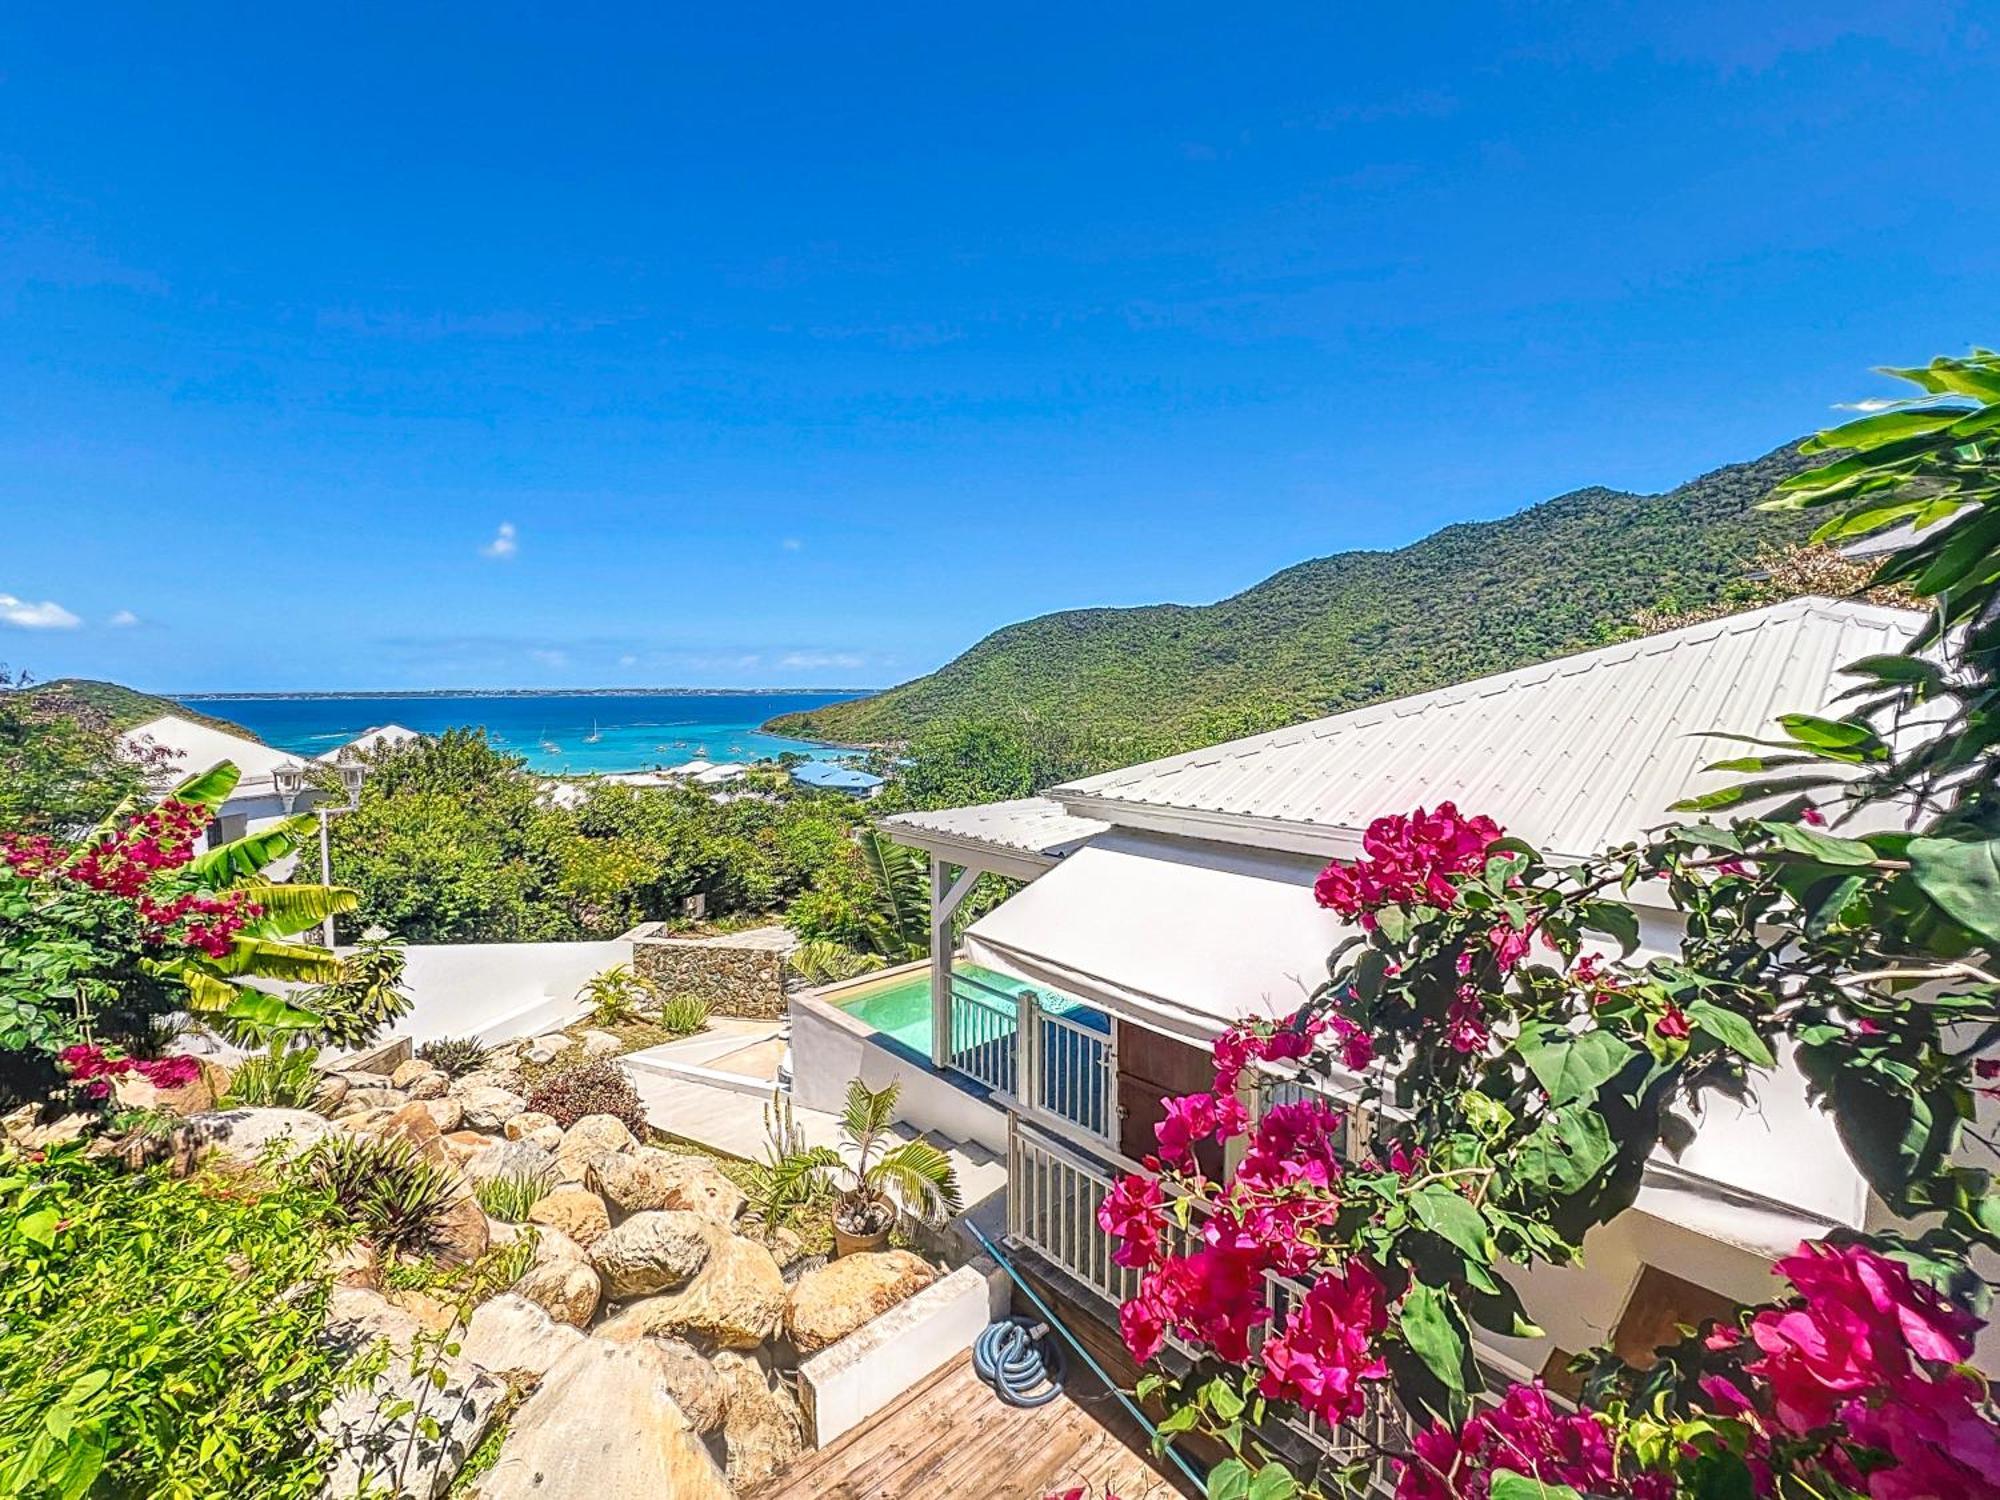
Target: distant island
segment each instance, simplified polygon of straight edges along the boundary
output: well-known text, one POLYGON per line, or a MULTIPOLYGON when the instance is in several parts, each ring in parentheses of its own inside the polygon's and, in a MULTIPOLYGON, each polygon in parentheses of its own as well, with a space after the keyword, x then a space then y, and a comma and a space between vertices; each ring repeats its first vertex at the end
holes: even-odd
POLYGON ((255 691, 174 693, 162 695, 179 702, 220 701, 295 701, 606 697, 693 697, 768 696, 808 694, 837 698, 860 697, 884 691, 878 687, 829 687, 781 686, 748 688, 652 687, 487 688, 459 688, 260 692, 255 691))

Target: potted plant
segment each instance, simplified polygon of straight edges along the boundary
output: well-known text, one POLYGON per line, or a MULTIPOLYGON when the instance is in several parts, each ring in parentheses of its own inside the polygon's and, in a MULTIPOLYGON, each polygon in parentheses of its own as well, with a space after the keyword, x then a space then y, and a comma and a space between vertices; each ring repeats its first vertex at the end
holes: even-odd
POLYGON ((818 1183, 831 1183, 837 1193, 832 1217, 836 1256, 884 1249, 900 1209, 935 1224, 960 1210, 961 1202, 954 1168, 945 1153, 926 1140, 914 1139, 887 1144, 900 1088, 895 1083, 874 1091, 858 1078, 849 1083, 840 1128, 844 1151, 825 1146, 793 1148, 771 1166, 772 1189, 781 1199, 810 1199, 818 1183))

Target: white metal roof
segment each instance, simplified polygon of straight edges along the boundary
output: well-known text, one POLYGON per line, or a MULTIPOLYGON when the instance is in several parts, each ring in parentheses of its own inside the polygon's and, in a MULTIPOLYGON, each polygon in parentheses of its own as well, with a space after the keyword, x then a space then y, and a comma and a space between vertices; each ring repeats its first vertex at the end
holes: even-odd
POLYGON ((1029 797, 973 806, 896 814, 882 820, 881 827, 893 840, 942 853, 994 853, 1023 857, 1041 866, 1050 865, 1106 829, 1105 822, 1072 814, 1047 797, 1029 797))
POLYGON ((346 743, 315 757, 320 763, 335 764, 376 752, 386 747, 401 745, 422 738, 419 733, 400 725, 392 723, 387 725, 370 728, 346 743))
POLYGON ((1837 668, 1863 656, 1900 650, 1922 620, 1914 612, 1808 597, 1064 784, 1049 794, 1073 814, 1127 826, 1319 854, 1353 853, 1367 824, 1378 816, 1453 799, 1465 811, 1485 814, 1550 854, 1583 855, 1633 838, 1669 819, 1670 804, 1727 781, 1701 767, 1742 750, 1712 736, 1716 731, 1769 736, 1779 713, 1824 710, 1850 682, 1837 668))
POLYGON ((135 747, 148 743, 170 753, 171 763, 161 780, 174 781, 227 760, 235 764, 241 774, 235 797, 270 792, 273 772, 280 767, 299 767, 300 759, 264 744, 174 715, 164 715, 125 732, 121 738, 126 745, 135 747))

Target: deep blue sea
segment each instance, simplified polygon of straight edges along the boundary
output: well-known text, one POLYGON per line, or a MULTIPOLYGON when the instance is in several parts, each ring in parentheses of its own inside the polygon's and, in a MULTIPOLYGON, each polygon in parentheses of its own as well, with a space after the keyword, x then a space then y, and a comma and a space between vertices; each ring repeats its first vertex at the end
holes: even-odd
POLYGON ((653 694, 448 695, 405 697, 374 695, 285 698, 190 697, 184 700, 199 711, 244 725, 269 744, 300 755, 317 755, 375 727, 396 723, 425 734, 463 726, 483 726, 495 747, 525 757, 533 770, 560 774, 635 771, 680 764, 692 760, 751 761, 789 750, 822 759, 840 758, 841 750, 763 733, 757 726, 775 716, 853 697, 855 693, 707 693, 691 691, 653 694))

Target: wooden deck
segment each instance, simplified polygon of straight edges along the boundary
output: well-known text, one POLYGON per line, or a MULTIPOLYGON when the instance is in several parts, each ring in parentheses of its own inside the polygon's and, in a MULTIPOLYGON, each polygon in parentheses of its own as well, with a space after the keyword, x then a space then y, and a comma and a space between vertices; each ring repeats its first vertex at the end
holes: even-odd
POLYGON ((1177 1487, 1145 1456, 1143 1435, 1114 1397, 1073 1359, 1065 1393, 1047 1406, 1027 1410, 1004 1405, 973 1372, 969 1352, 829 1448, 805 1455, 757 1495, 759 1500, 933 1500, 942 1495, 967 1500, 1039 1500, 1081 1484, 1093 1500, 1112 1490, 1121 1500, 1175 1500, 1194 1491, 1177 1487))

